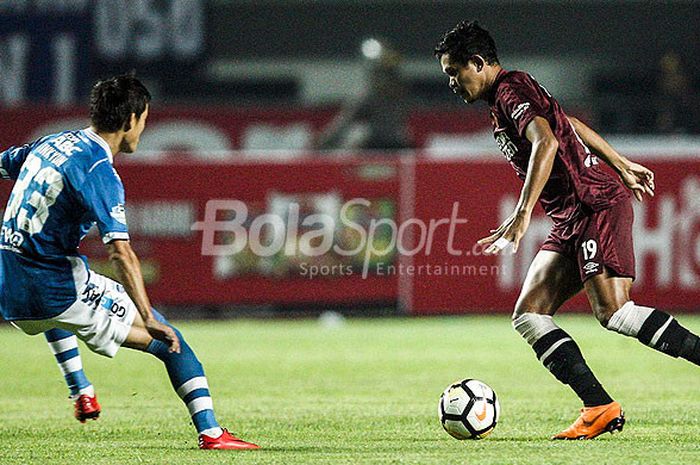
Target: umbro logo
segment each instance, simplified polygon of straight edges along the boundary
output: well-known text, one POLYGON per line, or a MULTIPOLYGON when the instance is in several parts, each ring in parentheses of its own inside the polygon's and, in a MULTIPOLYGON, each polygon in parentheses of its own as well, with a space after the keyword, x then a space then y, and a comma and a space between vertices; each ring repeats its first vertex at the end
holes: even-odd
POLYGON ((597 272, 600 266, 600 264, 595 262, 588 262, 583 266, 583 270, 584 270, 586 274, 589 274, 597 272))

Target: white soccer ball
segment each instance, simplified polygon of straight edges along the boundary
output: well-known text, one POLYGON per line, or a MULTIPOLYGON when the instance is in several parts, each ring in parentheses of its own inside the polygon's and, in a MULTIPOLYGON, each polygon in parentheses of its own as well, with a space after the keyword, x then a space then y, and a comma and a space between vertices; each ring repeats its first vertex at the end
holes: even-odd
POLYGON ((458 440, 470 439, 481 439, 489 435, 495 427, 499 418, 500 406, 495 391, 485 383, 474 379, 466 379, 448 386, 441 395, 438 410, 439 419, 445 431, 458 440))

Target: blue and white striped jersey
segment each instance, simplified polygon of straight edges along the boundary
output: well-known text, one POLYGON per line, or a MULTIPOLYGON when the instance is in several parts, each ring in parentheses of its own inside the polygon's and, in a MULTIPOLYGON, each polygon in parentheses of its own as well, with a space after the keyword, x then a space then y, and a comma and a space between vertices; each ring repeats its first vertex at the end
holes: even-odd
POLYGON ((77 290, 87 279, 87 260, 78 253, 78 244, 96 222, 104 243, 117 239, 129 239, 125 216, 123 184, 112 165, 112 154, 106 142, 89 128, 78 131, 68 131, 48 136, 21 147, 13 147, 0 153, 0 177, 16 180, 5 211, 0 236, 0 311, 6 320, 43 319, 58 315, 77 300, 77 290))

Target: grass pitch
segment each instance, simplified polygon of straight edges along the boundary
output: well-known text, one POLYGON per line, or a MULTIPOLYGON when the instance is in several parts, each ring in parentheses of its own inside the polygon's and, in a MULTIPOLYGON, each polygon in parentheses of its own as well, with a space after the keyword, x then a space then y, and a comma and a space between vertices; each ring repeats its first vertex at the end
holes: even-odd
MULTIPOLYGON (((122 349, 113 361, 94 355, 81 346, 86 372, 96 387, 104 414, 98 421, 82 425, 73 419, 63 380, 42 337, 29 338, 8 325, 0 326, 0 464, 13 464, 303 464, 324 463, 373 464, 581 464, 700 464, 700 367, 661 355, 630 339, 604 331, 591 316, 560 316, 558 322, 577 339, 588 361, 610 393, 623 404, 628 420, 623 433, 587 442, 551 442, 547 437, 568 425, 578 415, 579 401, 538 363, 530 348, 512 331, 508 316, 416 319, 349 320, 342 327, 329 329, 314 321, 235 321, 177 324, 204 363, 219 420, 237 434, 264 447, 258 451, 197 451, 196 436, 183 405, 172 391, 161 363, 149 355, 122 349), (467 377, 479 378, 493 386, 500 398, 503 416, 493 435, 482 441, 456 441, 443 432, 436 415, 439 395, 450 382, 467 377)), ((700 317, 680 316, 680 321, 693 330, 700 331, 700 317)))

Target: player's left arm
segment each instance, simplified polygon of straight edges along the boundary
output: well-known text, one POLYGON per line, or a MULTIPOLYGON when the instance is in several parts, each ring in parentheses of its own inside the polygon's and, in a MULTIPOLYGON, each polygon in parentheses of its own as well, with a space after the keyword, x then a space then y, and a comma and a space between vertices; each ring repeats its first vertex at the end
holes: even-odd
POLYGON ((526 125, 525 136, 532 144, 532 151, 524 184, 514 212, 489 236, 478 241, 479 245, 489 245, 485 251, 486 255, 496 253, 503 248, 498 246, 494 243, 502 238, 513 243, 513 252, 516 252, 520 241, 528 228, 533 210, 551 174, 558 147, 558 143, 547 120, 540 116, 536 116, 526 125))
POLYGON ((646 194, 653 197, 655 188, 654 177, 654 173, 650 170, 642 165, 633 162, 620 154, 601 136, 588 126, 575 117, 567 116, 574 129, 586 146, 596 155, 607 163, 612 168, 616 171, 624 183, 633 193, 638 200, 642 201, 643 195, 646 194))

